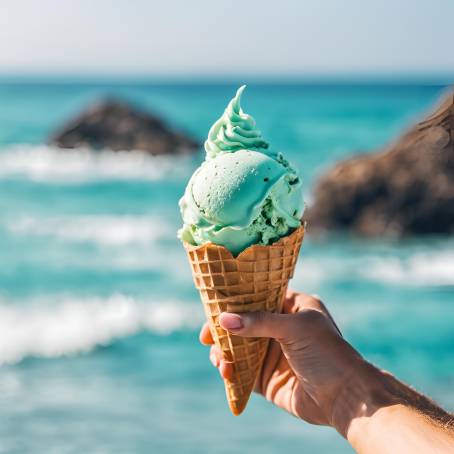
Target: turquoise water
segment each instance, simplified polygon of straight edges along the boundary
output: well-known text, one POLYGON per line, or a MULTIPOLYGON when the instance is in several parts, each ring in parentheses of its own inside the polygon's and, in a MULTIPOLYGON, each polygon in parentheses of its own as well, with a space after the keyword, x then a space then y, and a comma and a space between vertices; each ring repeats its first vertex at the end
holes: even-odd
MULTIPOLYGON (((116 452, 147 453, 151 452, 272 453, 285 449, 289 452, 352 452, 334 431, 301 423, 255 395, 241 418, 231 416, 225 403, 223 385, 196 336, 203 316, 184 253, 174 234, 180 223, 177 204, 188 177, 202 158, 156 158, 132 154, 90 154, 80 151, 62 153, 42 144, 51 131, 90 101, 104 95, 120 95, 164 116, 171 124, 202 139, 235 91, 234 85, 168 85, 43 82, 16 84, 0 83, 0 393, 0 451, 45 453, 116 452)), ((320 295, 331 310, 346 338, 373 362, 389 370, 449 408, 454 410, 454 240, 445 238, 410 239, 405 241, 367 241, 339 235, 318 242, 309 236, 304 244, 292 287, 320 295)), ((263 86, 251 84, 244 96, 244 107, 255 116, 265 138, 287 155, 302 171, 308 201, 314 180, 326 167, 345 156, 383 146, 430 107, 446 88, 440 86, 304 85, 263 86)))

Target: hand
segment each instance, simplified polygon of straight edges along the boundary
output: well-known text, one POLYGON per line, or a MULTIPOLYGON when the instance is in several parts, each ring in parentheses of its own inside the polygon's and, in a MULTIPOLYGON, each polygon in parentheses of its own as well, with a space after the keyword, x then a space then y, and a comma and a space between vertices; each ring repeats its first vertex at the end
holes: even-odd
MULTIPOLYGON (((237 314, 224 313, 220 315, 220 326, 236 335, 250 337, 270 337, 271 341, 261 371, 257 380, 255 390, 280 407, 310 423, 333 426, 346 438, 357 452, 363 454, 395 452, 403 453, 454 452, 454 417, 430 400, 396 379, 390 374, 376 368, 361 357, 357 351, 346 342, 326 308, 318 298, 290 291, 286 295, 282 314, 274 314, 265 312, 237 314)), ((206 323, 199 334, 202 344, 211 345, 210 359, 225 379, 232 375, 232 365, 224 361, 221 353, 214 344, 206 323)))
MULTIPOLYGON (((336 398, 343 393, 351 377, 364 361, 358 353, 343 339, 338 328, 324 305, 318 298, 295 292, 289 290, 283 305, 283 314, 258 313, 236 314, 223 313, 220 317, 220 323, 223 328, 237 335, 249 337, 268 337, 272 339, 261 371, 256 384, 255 391, 261 394, 278 406, 310 423, 336 426, 342 422, 337 421, 336 406, 336 398)), ((204 324, 199 337, 203 344, 211 346, 210 359, 225 379, 232 375, 232 365, 223 361, 221 351, 215 346, 207 324, 204 324)))

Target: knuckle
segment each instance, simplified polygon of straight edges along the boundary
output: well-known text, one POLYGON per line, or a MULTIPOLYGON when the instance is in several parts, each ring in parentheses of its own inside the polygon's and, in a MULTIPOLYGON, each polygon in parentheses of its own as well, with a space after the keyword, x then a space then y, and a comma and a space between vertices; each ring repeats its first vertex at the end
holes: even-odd
POLYGON ((296 297, 299 304, 303 306, 303 307, 310 304, 313 300, 313 297, 305 293, 298 293, 297 297, 296 297))
POLYGON ((316 309, 305 309, 297 314, 297 318, 296 319, 301 326, 305 330, 309 330, 312 332, 320 331, 326 327, 326 316, 320 311, 316 309))

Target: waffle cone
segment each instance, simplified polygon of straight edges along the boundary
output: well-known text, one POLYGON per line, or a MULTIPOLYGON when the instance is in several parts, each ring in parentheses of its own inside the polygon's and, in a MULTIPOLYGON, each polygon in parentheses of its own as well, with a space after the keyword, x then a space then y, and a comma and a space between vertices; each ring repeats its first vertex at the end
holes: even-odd
POLYGON ((270 246, 252 245, 239 254, 236 259, 226 247, 209 243, 198 246, 185 245, 195 284, 200 293, 211 332, 216 345, 220 348, 226 361, 232 363, 233 375, 231 379, 224 379, 228 402, 233 415, 239 415, 246 406, 258 375, 268 346, 269 338, 247 338, 233 335, 222 328, 219 323, 219 314, 223 312, 239 313, 260 311, 279 312, 289 281, 293 274, 304 233, 304 225, 270 246))

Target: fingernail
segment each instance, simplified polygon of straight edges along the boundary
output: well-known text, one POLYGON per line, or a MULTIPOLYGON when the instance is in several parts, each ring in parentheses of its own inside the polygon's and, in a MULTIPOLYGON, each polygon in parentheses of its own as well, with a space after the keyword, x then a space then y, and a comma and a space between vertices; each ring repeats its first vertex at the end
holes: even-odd
POLYGON ((223 313, 221 314, 220 315, 220 323, 223 328, 229 330, 238 330, 242 328, 243 328, 243 322, 241 316, 237 314, 223 313))
POLYGON ((215 354, 210 354, 210 360, 212 364, 214 367, 218 367, 219 365, 218 359, 217 358, 215 354))

